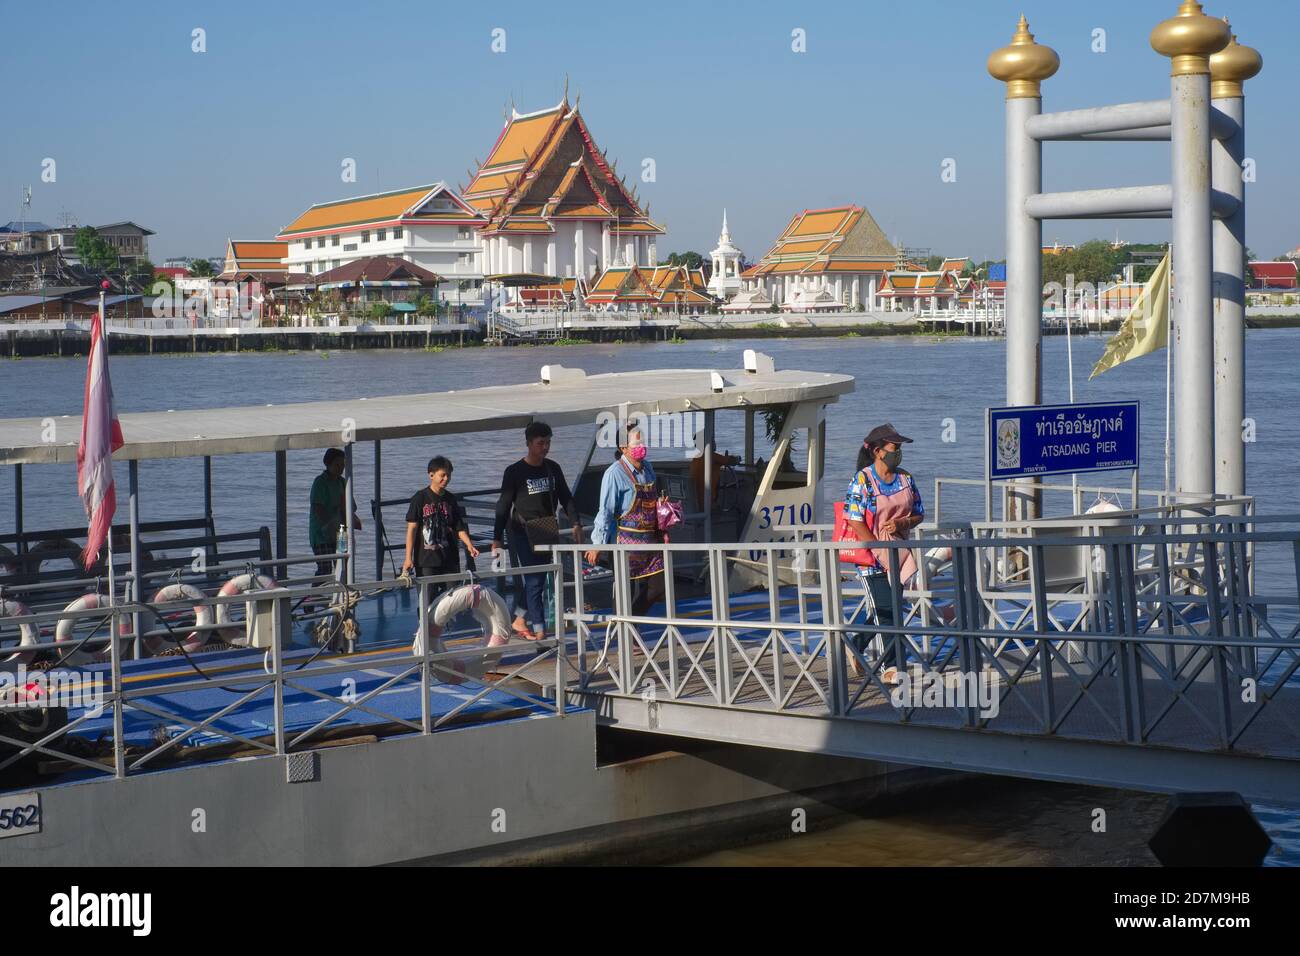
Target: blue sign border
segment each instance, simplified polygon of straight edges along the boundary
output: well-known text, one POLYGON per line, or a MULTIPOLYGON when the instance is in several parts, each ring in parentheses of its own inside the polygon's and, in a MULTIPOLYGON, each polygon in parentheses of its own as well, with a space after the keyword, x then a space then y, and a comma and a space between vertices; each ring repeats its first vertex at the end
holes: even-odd
POLYGON ((987 407, 985 411, 985 461, 986 479, 990 481, 1003 481, 1069 474, 1115 471, 1137 471, 1140 466, 1141 445, 1140 436, 1140 401, 1130 401, 1075 403, 1040 405, 987 407), (1095 408, 1117 408, 1131 408, 1133 413, 1135 459, 1132 465, 1109 465, 1101 467, 1056 469, 1057 470, 995 474, 995 443, 993 437, 993 422, 995 413, 1004 412, 1013 413, 1066 411, 1095 408))

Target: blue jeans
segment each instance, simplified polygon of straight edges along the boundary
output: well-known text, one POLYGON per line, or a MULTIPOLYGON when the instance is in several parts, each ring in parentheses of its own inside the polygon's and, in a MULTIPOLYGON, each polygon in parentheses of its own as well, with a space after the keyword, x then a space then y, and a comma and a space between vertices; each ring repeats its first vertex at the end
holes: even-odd
MULTIPOLYGON (((514 612, 517 617, 522 617, 534 632, 545 628, 544 589, 546 585, 546 574, 538 574, 516 575, 514 579, 514 612)), ((535 553, 522 528, 510 528, 507 534, 507 542, 512 564, 516 568, 538 564, 549 563, 549 559, 543 559, 535 553)))

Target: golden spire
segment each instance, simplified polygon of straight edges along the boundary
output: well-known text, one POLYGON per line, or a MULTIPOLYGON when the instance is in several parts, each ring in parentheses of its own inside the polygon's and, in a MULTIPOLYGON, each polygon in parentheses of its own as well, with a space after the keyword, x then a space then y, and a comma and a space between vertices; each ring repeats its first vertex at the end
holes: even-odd
MULTIPOLYGON (((1234 33, 1227 47, 1210 57, 1211 87, 1211 99, 1243 97, 1244 93, 1243 85, 1245 80, 1253 78, 1262 70, 1262 57, 1257 50, 1247 46, 1240 45, 1234 33)), ((1224 21, 1231 31, 1231 26, 1225 16, 1224 21)))
POLYGON ((1231 37, 1230 30, 1225 22, 1205 15, 1198 0, 1183 0, 1177 14, 1156 26, 1150 36, 1150 44, 1158 53, 1171 58, 1172 76, 1209 74, 1210 70, 1209 57, 1227 47, 1231 37))
POLYGON ((1059 67, 1060 61, 1056 52, 1049 47, 1036 43, 1025 17, 1022 13, 1010 44, 992 53, 987 62, 987 69, 993 77, 1007 84, 1006 99, 1040 97, 1040 82, 1055 74, 1059 67))

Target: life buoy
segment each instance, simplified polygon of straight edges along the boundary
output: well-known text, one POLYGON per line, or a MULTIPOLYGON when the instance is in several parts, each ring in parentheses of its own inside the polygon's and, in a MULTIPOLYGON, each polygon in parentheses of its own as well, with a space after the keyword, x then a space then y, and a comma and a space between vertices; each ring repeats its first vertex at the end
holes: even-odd
MULTIPOLYGON (((251 592, 275 589, 278 585, 274 579, 260 574, 254 575, 245 573, 237 576, 226 582, 218 592, 219 596, 233 596, 251 592)), ((231 643, 246 636, 242 621, 240 626, 227 627, 218 633, 223 640, 231 643)), ((221 604, 216 607, 216 624, 225 625, 232 623, 229 604, 221 604)))
MULTIPOLYGON (((40 643, 39 627, 31 623, 18 624, 20 634, 18 650, 8 655, 0 658, 0 663, 12 663, 29 664, 35 656, 35 651, 21 649, 40 643)), ((20 601, 0 598, 0 618, 24 616, 32 614, 31 609, 20 601)))
POLYGON ((39 542, 28 551, 25 560, 27 565, 33 573, 39 571, 42 564, 50 560, 67 559, 77 570, 82 570, 80 562, 80 555, 83 549, 81 545, 67 538, 49 538, 39 542))
MULTIPOLYGON (((201 601, 207 596, 195 586, 185 583, 175 583, 161 588, 154 596, 151 603, 156 604, 187 600, 201 601)), ((180 644, 187 652, 197 651, 209 640, 210 632, 205 631, 191 631, 180 644)), ((150 655, 156 655, 178 644, 169 636, 162 636, 147 639, 145 643, 150 655)), ((195 618, 195 627, 204 627, 212 623, 212 609, 208 604, 196 603, 192 608, 195 618)), ((159 616, 155 612, 151 612, 150 616, 155 619, 159 616)), ((142 630, 154 629, 145 626, 142 620, 142 630)))
MULTIPOLYGON (((504 601, 497 593, 478 584, 459 586, 448 592, 429 605, 429 628, 433 651, 438 654, 446 650, 442 635, 448 624, 455 618, 466 612, 470 612, 482 627, 485 640, 484 648, 498 648, 508 643, 511 632, 511 619, 504 601)), ((482 673, 501 661, 502 651, 484 653, 479 661, 457 660, 449 664, 453 669, 467 676, 481 677, 482 673)), ((424 653, 423 635, 417 632, 411 653, 418 656, 424 653)), ((455 683, 461 682, 454 678, 446 682, 455 683)))
MULTIPOLYGON (((88 593, 73 601, 64 608, 64 613, 69 614, 80 611, 108 608, 110 604, 107 595, 99 593, 88 593)), ((78 621, 87 619, 61 618, 57 624, 55 638, 56 643, 64 644, 73 642, 74 629, 78 621)), ((97 658, 96 652, 87 650, 80 651, 67 659, 67 663, 78 664, 98 659, 104 659, 102 652, 108 649, 106 639, 97 639, 93 645, 101 655, 97 658)), ((119 635, 130 634, 130 623, 124 619, 119 622, 119 635)))

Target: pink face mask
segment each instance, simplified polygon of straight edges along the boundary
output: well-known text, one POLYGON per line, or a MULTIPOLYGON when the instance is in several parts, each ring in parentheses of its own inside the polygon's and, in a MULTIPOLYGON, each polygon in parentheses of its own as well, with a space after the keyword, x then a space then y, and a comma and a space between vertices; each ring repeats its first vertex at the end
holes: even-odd
POLYGON ((644 445, 638 445, 628 448, 627 453, 628 457, 635 462, 640 462, 644 460, 648 451, 644 445))

